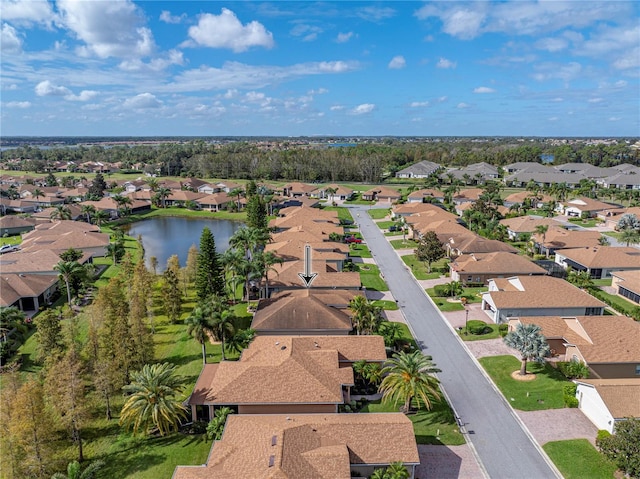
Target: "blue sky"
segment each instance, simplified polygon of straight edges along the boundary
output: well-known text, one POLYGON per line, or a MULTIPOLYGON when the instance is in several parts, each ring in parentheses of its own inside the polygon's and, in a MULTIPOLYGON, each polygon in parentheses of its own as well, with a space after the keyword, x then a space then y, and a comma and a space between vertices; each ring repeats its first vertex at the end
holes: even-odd
POLYGON ((470 136, 640 136, 640 1, 588 1, 432 2, 144 1, 2 0, 1 135, 71 136, 262 135, 289 136, 325 135, 470 136))

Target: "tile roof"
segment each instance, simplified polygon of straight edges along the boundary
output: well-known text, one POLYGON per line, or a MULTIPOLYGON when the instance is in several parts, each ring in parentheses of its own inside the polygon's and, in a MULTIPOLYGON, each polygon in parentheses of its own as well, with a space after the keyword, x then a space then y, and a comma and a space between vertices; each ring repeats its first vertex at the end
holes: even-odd
POLYGON ((640 270, 640 250, 630 247, 624 247, 600 246, 560 249, 557 253, 579 264, 589 268, 636 268, 640 270))
POLYGON ((353 370, 349 367, 340 367, 340 361, 353 361, 361 359, 383 361, 386 357, 382 336, 257 336, 243 353, 239 361, 224 361, 216 365, 206 364, 189 400, 191 404, 238 405, 282 404, 343 404, 343 385, 353 385, 353 370))
MULTIPOLYGON (((580 231, 570 230, 557 226, 549 226, 548 230, 545 235, 544 247, 556 249, 595 246, 600 244, 601 233, 597 231, 580 231)), ((542 235, 534 233, 533 237, 537 243, 542 243, 542 235)))
POLYGON ((408 196, 408 199, 422 199, 428 197, 440 198, 444 198, 444 194, 442 191, 434 189, 422 189, 411 192, 408 196))
POLYGON ((498 278, 490 281, 490 290, 492 281, 501 290, 484 293, 490 296, 498 309, 508 309, 536 308, 542 309, 564 307, 606 307, 604 303, 573 285, 562 279, 549 276, 517 276, 510 278, 498 278))
POLYGON ((521 323, 536 324, 542 328, 543 336, 551 338, 563 338, 569 343, 575 345, 588 363, 640 363, 640 324, 627 316, 589 316, 567 317, 552 316, 548 317, 519 317, 521 323))
POLYGON ((284 291, 274 294, 271 298, 260 301, 252 322, 251 327, 257 331, 323 331, 352 331, 350 312, 333 307, 328 305, 328 301, 336 301, 338 294, 345 297, 339 301, 347 303, 360 291, 346 290, 314 290, 305 288, 301 290, 284 291), (330 297, 324 294, 325 291, 332 293, 334 297, 330 297))
POLYGON ((15 228, 30 227, 34 227, 35 221, 31 219, 27 218, 22 218, 18 216, 10 215, 7 215, 0 217, 0 228, 15 228))
POLYGON ((620 419, 630 417, 640 418, 640 378, 628 378, 626 379, 581 379, 577 382, 588 384, 594 386, 612 416, 616 419, 620 419))
POLYGON ((505 275, 532 274, 546 274, 546 270, 524 257, 507 252, 500 252, 465 254, 458 257, 450 263, 450 267, 454 270, 462 274, 466 273, 497 274, 505 275))
POLYGON ((312 479, 351 479, 350 465, 386 465, 396 461, 410 465, 420 463, 411 421, 401 413, 370 413, 366 414, 257 415, 229 415, 222 439, 214 444, 207 463, 202 466, 177 466, 172 479, 312 479))

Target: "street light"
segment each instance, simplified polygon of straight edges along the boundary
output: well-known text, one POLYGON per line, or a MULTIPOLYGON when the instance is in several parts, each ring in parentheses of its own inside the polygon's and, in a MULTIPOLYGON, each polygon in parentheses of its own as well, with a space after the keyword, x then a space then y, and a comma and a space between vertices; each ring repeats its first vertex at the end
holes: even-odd
POLYGON ((465 305, 465 335, 468 335, 468 331, 467 327, 469 311, 466 304, 465 305))

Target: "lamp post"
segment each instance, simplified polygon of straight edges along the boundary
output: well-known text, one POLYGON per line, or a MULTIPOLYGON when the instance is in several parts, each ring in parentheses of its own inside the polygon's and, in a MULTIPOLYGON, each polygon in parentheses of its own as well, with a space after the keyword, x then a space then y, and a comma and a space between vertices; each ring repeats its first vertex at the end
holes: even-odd
POLYGON ((468 331, 467 327, 469 311, 466 304, 465 305, 465 335, 468 335, 468 331))

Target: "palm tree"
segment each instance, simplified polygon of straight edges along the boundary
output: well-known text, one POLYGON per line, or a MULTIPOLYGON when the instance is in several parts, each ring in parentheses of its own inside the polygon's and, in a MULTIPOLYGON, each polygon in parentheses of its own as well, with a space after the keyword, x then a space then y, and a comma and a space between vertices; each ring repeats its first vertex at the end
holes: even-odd
POLYGON ((546 233, 548 232, 549 227, 548 225, 544 225, 540 224, 542 225, 537 225, 534 230, 536 234, 541 236, 540 248, 540 252, 542 252, 542 250, 545 246, 546 237, 546 233))
POLYGON ((146 183, 150 190, 154 192, 158 189, 159 185, 159 183, 157 179, 153 177, 150 177, 152 178, 147 179, 146 183))
POLYGON ((99 227, 101 226, 103 222, 109 219, 109 215, 106 211, 102 210, 98 210, 92 215, 96 225, 99 227))
POLYGON ((225 307, 219 299, 220 298, 215 298, 211 306, 211 320, 214 338, 219 341, 221 341, 222 351, 222 361, 226 360, 225 351, 225 340, 235 334, 234 322, 237 320, 232 311, 225 307))
POLYGON ((439 380, 432 374, 440 371, 432 363, 430 356, 424 356, 420 350, 409 353, 399 352, 386 362, 382 370, 384 378, 379 388, 383 401, 391 401, 394 405, 403 402, 402 411, 408 414, 413 399, 419 409, 423 405, 428 411, 432 408, 434 400, 440 400, 440 393, 438 388, 439 380))
POLYGON ((182 392, 182 379, 175 375, 176 367, 166 362, 161 364, 144 365, 140 371, 135 371, 131 373, 132 382, 122 388, 127 398, 121 412, 120 424, 127 429, 133 429, 134 435, 141 431, 148 434, 157 429, 161 436, 177 428, 179 421, 186 417, 186 409, 182 403, 182 399, 175 398, 182 392))
POLYGON ((229 192, 229 196, 233 197, 234 196, 238 197, 237 198, 237 208, 238 212, 241 208, 240 201, 241 196, 243 195, 244 191, 241 187, 238 187, 233 189, 229 192))
POLYGON ((337 188, 332 187, 328 187, 324 189, 324 192, 327 198, 327 199, 331 200, 337 191, 337 188))
POLYGON ((222 436, 226 422, 228 416, 233 413, 232 409, 228 407, 222 407, 220 408, 216 408, 214 414, 214 418, 212 418, 207 426, 206 432, 209 439, 220 440, 222 436))
POLYGON ((67 473, 56 473, 51 476, 51 479, 94 479, 98 471, 105 466, 105 462, 101 460, 91 462, 83 471, 80 464, 78 461, 74 461, 68 464, 67 469, 67 473))
POLYGON ((38 188, 37 188, 32 192, 32 196, 35 197, 38 207, 40 204, 38 200, 38 198, 43 197, 45 196, 44 192, 38 188))
POLYGON ((229 298, 230 296, 235 303, 236 300, 236 293, 238 285, 243 281, 243 279, 240 274, 240 266, 245 260, 244 252, 239 249, 229 248, 220 256, 220 261, 224 269, 226 283, 229 293, 229 298))
POLYGON ((56 205, 54 210, 51 212, 50 217, 53 220, 71 220, 71 212, 69 208, 65 205, 56 205))
POLYGON ((409 479, 410 475, 409 471, 407 469, 402 462, 396 462, 389 465, 388 467, 376 469, 369 479, 409 479))
POLYGON ((170 189, 165 187, 159 187, 156 192, 155 195, 160 201, 162 208, 166 208, 166 200, 171 194, 172 193, 170 189))
POLYGON ((118 211, 119 215, 124 216, 128 215, 131 212, 129 207, 132 203, 131 198, 127 196, 117 195, 112 198, 119 205, 118 211))
POLYGON ((278 270, 273 266, 276 264, 282 265, 284 263, 284 259, 278 256, 272 251, 263 252, 263 251, 256 254, 254 260, 259 274, 265 281, 265 292, 264 297, 269 299, 269 272, 273 272, 278 273, 278 270))
POLYGON ((202 345, 202 352, 203 364, 206 364, 206 344, 214 334, 214 327, 210 317, 205 312, 202 307, 198 307, 194 308, 190 316, 184 320, 188 327, 186 332, 202 345))
POLYGON ((68 304, 71 306, 71 295, 70 282, 73 277, 80 274, 86 272, 82 265, 75 261, 61 261, 52 268, 59 273, 59 278, 63 280, 65 284, 67 291, 68 304))
POLYGON ((229 241, 230 246, 236 248, 240 248, 245 252, 245 257, 250 258, 252 257, 253 253, 266 244, 270 239, 270 233, 260 228, 242 227, 235 231, 229 241))
POLYGON ((462 293, 464 289, 459 281, 451 281, 451 282, 444 284, 443 287, 447 294, 452 297, 457 296, 462 293))
POLYGON ((87 223, 91 224, 91 216, 96 212, 96 208, 93 205, 89 204, 85 204, 81 206, 81 213, 85 215, 87 223))
POLYGON ((396 341, 402 337, 402 328, 400 324, 396 322, 384 321, 380 326, 380 332, 384 339, 385 346, 389 347, 393 347, 396 341))
POLYGON ((621 231, 619 238, 620 241, 626 244, 627 248, 632 244, 640 244, 640 231, 630 228, 626 228, 621 231))
POLYGON ((353 314, 352 318, 352 322, 357 334, 360 335, 364 328, 370 304, 366 297, 362 296, 356 296, 349 302, 349 307, 353 314))
POLYGON ((519 374, 522 376, 526 375, 526 369, 527 361, 532 360, 543 364, 546 357, 550 354, 550 349, 548 344, 541 332, 541 328, 534 324, 525 324, 519 323, 514 331, 509 332, 504 338, 504 343, 508 346, 513 348, 519 351, 521 355, 521 368, 519 374))
POLYGON ((228 350, 233 352, 240 353, 250 344, 253 339, 255 335, 255 330, 249 328, 249 329, 240 330, 228 338, 226 346, 228 350))

